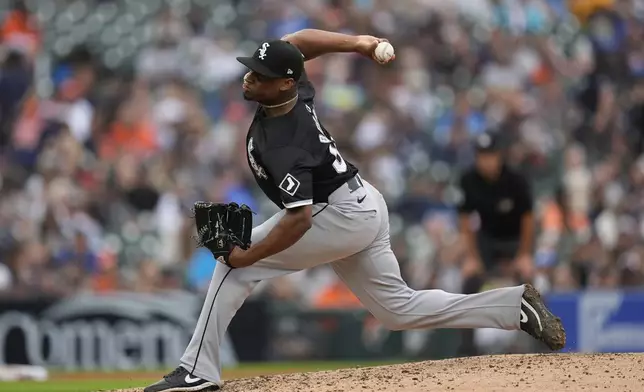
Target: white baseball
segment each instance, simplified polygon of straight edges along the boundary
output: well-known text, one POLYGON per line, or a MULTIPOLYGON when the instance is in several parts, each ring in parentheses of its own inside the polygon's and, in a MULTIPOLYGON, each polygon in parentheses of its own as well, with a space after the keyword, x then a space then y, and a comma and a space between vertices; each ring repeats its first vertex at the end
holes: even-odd
POLYGON ((380 62, 384 63, 389 61, 393 58, 394 54, 394 49, 392 45, 388 42, 380 42, 377 46, 374 52, 374 57, 380 62))

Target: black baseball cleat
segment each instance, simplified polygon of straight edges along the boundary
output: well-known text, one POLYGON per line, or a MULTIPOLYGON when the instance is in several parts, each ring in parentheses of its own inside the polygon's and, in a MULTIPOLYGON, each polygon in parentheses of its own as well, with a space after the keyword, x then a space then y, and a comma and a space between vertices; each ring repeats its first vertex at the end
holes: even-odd
POLYGON ((216 383, 202 379, 196 376, 191 375, 187 370, 182 367, 178 367, 170 373, 164 376, 162 380, 145 388, 143 392, 206 392, 219 391, 220 387, 216 383))
POLYGON ((520 323, 521 329, 540 341, 544 343, 552 350, 560 350, 565 346, 566 336, 561 320, 550 312, 545 305, 539 292, 530 284, 526 284, 521 302, 520 323))

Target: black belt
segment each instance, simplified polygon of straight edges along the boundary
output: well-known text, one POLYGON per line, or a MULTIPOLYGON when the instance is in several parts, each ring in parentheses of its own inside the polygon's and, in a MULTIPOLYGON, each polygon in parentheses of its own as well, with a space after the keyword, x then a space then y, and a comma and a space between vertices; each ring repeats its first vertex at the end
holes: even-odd
POLYGON ((359 176, 359 175, 356 174, 353 178, 349 179, 346 183, 350 191, 350 193, 352 193, 362 187, 363 187, 363 184, 359 176))

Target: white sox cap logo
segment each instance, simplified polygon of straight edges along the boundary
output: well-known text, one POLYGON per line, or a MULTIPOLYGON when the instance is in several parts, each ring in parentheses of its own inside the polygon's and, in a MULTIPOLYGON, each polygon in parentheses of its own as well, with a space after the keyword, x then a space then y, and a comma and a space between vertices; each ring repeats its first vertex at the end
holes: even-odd
POLYGON ((268 47, 270 47, 270 44, 266 42, 265 44, 264 42, 259 50, 259 55, 258 57, 262 60, 264 60, 266 57, 266 52, 268 47))
POLYGON ((286 175, 282 181, 279 186, 279 188, 291 196, 294 196, 300 185, 300 183, 295 177, 290 174, 286 174, 286 175))

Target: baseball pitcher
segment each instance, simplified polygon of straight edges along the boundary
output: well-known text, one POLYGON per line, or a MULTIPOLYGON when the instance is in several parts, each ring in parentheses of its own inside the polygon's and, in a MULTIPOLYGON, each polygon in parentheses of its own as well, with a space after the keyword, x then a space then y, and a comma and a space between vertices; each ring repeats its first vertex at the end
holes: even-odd
POLYGON ((375 55, 376 46, 385 40, 366 35, 356 36, 306 29, 277 40, 263 42, 252 56, 237 59, 250 70, 243 78, 243 95, 246 100, 257 102, 257 109, 246 138, 248 163, 260 188, 282 211, 251 231, 252 215, 246 207, 233 204, 195 203, 195 215, 200 243, 208 248, 222 265, 216 268, 195 331, 177 369, 147 388, 145 392, 217 391, 222 388, 219 347, 230 321, 258 282, 327 263, 379 321, 392 330, 431 328, 495 328, 509 330, 521 329, 556 351, 564 347, 565 335, 561 322, 545 306, 536 290, 530 285, 504 288, 471 295, 453 294, 438 290, 414 291, 403 281, 397 260, 390 246, 388 209, 381 193, 359 175, 356 167, 344 159, 334 140, 316 113, 314 88, 305 74, 304 62, 324 54, 337 52, 358 53, 380 63, 386 62, 375 55))

